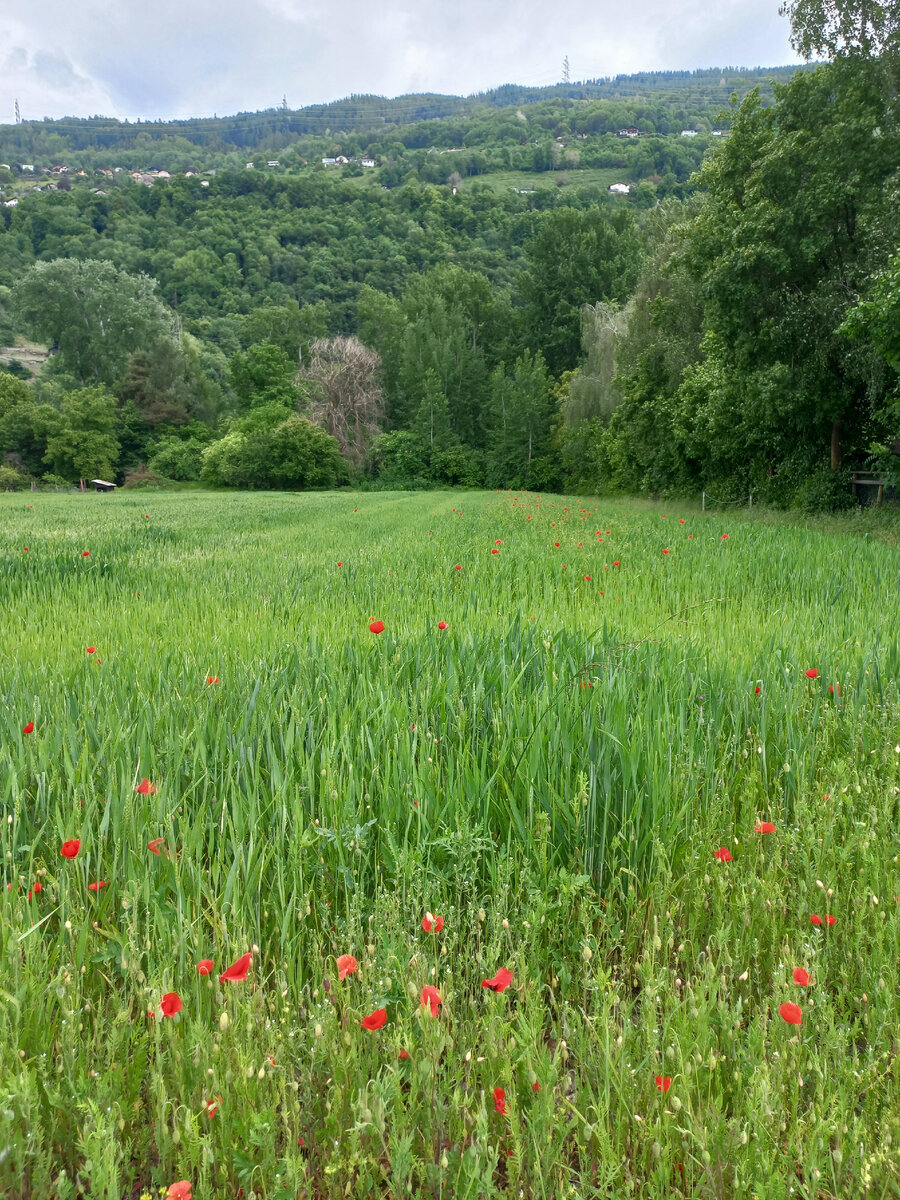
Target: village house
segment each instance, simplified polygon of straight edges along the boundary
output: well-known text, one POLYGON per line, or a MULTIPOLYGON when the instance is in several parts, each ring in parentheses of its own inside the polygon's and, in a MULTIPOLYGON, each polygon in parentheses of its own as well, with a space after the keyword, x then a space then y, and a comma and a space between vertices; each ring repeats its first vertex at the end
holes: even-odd
POLYGON ((614 183, 609 186, 608 191, 613 194, 628 195, 630 192, 630 185, 622 183, 614 183))
POLYGON ((634 126, 629 126, 618 131, 617 136, 621 138, 635 138, 641 136, 638 128, 634 126))
POLYGON ((681 137, 694 137, 698 136, 698 132, 695 130, 681 130, 681 137))

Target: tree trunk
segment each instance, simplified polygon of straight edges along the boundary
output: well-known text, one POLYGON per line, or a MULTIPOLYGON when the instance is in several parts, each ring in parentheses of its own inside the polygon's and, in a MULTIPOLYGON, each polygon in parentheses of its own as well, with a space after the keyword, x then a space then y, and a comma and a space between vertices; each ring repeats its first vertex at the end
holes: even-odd
POLYGON ((842 431, 842 418, 838 417, 833 421, 831 437, 831 470, 840 470, 842 463, 841 435, 842 431))

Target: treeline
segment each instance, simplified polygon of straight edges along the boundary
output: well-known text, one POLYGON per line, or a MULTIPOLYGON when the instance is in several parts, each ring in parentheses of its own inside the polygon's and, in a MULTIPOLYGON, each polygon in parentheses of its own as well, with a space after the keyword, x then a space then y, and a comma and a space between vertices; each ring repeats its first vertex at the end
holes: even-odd
MULTIPOLYGON (((236 153, 277 151, 303 137, 326 138, 351 133, 365 134, 374 143, 383 131, 452 117, 462 120, 477 116, 482 122, 490 111, 553 102, 562 110, 583 108, 592 100, 595 112, 609 111, 626 125, 640 117, 655 121, 658 132, 674 131, 679 118, 712 123, 733 90, 743 96, 759 85, 770 98, 774 81, 785 82, 798 69, 794 66, 756 69, 717 68, 687 72, 652 72, 536 88, 511 84, 467 97, 432 94, 405 95, 392 99, 370 95, 356 95, 331 103, 294 110, 279 108, 233 116, 129 123, 103 117, 26 121, 14 126, 0 126, 0 160, 12 163, 68 159, 80 165, 115 165, 121 158, 151 148, 157 158, 185 152, 204 159, 205 165, 216 165, 215 156, 236 153), (673 110, 672 122, 664 116, 667 109, 673 110)), ((146 164, 129 162, 136 169, 146 164)))
POLYGON ((191 179, 98 197, 82 193, 46 196, 7 212, 0 242, 0 340, 18 330, 54 347, 46 367, 29 383, 0 375, 0 443, 7 486, 94 476, 254 487, 325 486, 346 480, 376 486, 474 485, 659 492, 712 491, 722 499, 752 494, 771 503, 829 507, 850 499, 847 471, 880 456, 887 464, 900 431, 899 125, 893 103, 900 77, 896 54, 854 54, 794 76, 767 107, 753 94, 734 113, 731 133, 702 161, 693 194, 647 208, 619 206, 598 191, 503 198, 410 182, 388 191, 320 177, 280 180, 245 171, 218 174, 207 190, 191 179))

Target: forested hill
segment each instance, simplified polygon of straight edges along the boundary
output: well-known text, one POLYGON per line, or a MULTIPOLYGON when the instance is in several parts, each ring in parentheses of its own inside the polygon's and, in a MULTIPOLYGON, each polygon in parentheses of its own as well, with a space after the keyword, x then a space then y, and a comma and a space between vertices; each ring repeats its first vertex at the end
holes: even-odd
MULTIPOLYGON (((33 121, 0 128, 0 159, 10 162, 79 155, 141 150, 152 145, 158 152, 188 146, 209 154, 261 152, 275 152, 302 136, 334 137, 351 132, 375 139, 385 131, 455 118, 452 125, 456 141, 466 141, 467 118, 484 118, 486 111, 539 104, 549 101, 563 102, 577 114, 578 107, 603 100, 611 125, 641 123, 657 133, 677 132, 686 127, 711 128, 733 91, 742 97, 758 85, 765 100, 771 99, 775 81, 784 83, 800 68, 793 66, 766 68, 712 68, 694 71, 645 72, 543 87, 508 84, 467 97, 426 93, 387 98, 370 95, 354 95, 338 101, 293 110, 282 107, 230 116, 130 123, 104 117, 33 121)), ((439 132, 439 144, 447 144, 439 132)))
MULTIPOLYGON (((499 90, 454 113, 376 132, 282 133, 284 149, 207 148, 153 126, 120 126, 135 142, 67 153, 62 121, 32 126, 47 139, 41 154, 7 155, 0 176, 0 487, 56 486, 94 477, 141 485, 170 481, 228 486, 301 487, 349 479, 377 486, 470 485, 551 490, 681 492, 823 507, 851 501, 850 472, 870 466, 895 473, 900 433, 900 130, 894 98, 900 91, 900 54, 853 53, 791 77, 767 97, 746 71, 744 100, 719 118, 735 84, 726 74, 641 76, 589 85, 619 92, 618 98, 499 90)), ((358 97, 333 111, 365 121, 368 101, 358 97)))

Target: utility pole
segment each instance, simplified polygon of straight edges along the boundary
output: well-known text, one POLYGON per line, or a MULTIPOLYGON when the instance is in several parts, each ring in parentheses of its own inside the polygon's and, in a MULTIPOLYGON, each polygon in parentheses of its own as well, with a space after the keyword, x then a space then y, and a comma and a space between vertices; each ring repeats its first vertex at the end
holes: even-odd
POLYGON ((567 54, 564 58, 562 66, 562 82, 566 84, 570 83, 570 68, 568 56, 567 54))
POLYGON ((286 98, 286 93, 283 97, 281 105, 282 111, 287 111, 288 108, 286 98))
POLYGON ((16 97, 15 104, 15 123, 17 124, 21 123, 21 114, 19 102, 16 97))

